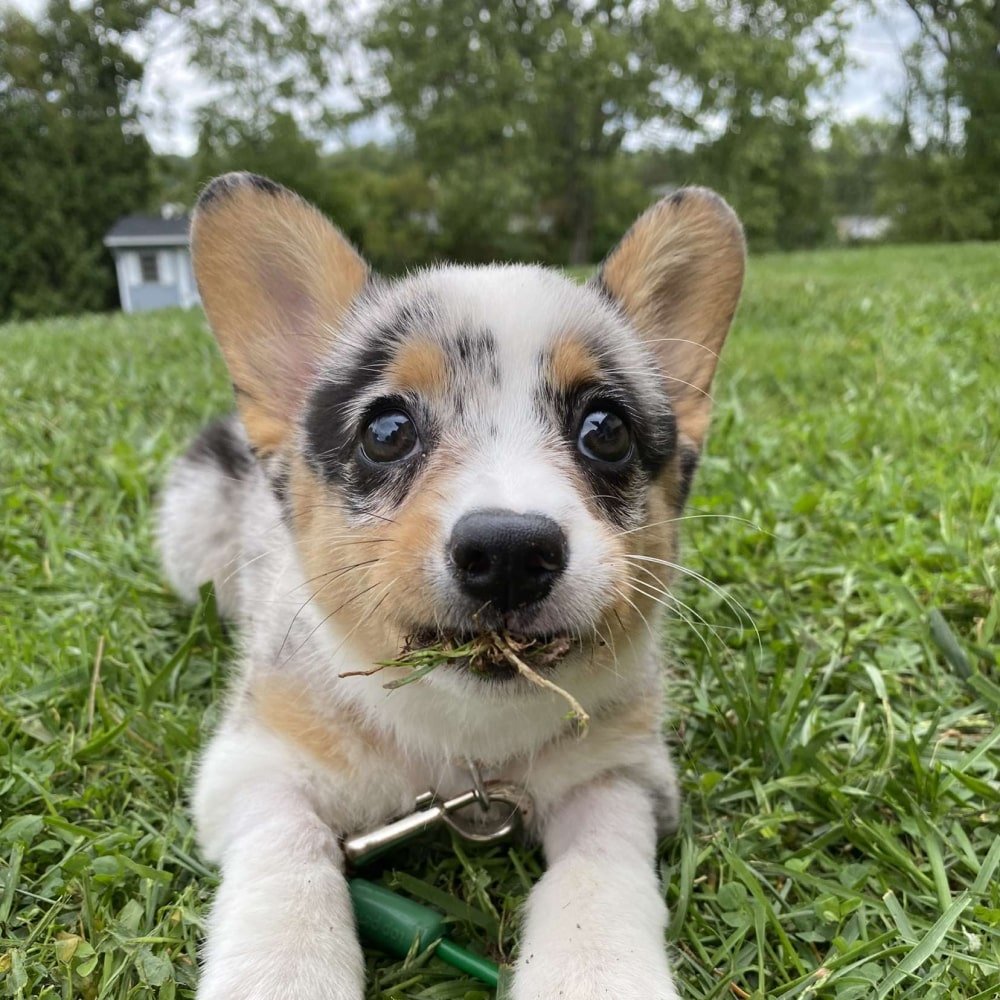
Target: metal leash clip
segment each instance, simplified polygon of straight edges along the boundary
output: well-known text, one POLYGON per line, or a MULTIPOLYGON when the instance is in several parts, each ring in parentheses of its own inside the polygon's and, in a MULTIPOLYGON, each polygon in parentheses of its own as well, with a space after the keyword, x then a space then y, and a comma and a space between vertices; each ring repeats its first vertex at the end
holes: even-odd
POLYGON ((361 867, 392 848, 440 824, 444 824, 465 840, 480 844, 492 844, 512 835, 532 821, 533 801, 523 787, 510 782, 496 781, 483 781, 477 766, 470 762, 473 781, 472 788, 445 801, 429 790, 417 797, 414 811, 372 831, 345 838, 342 847, 347 862, 354 867, 361 867), (478 814, 469 815, 469 808, 479 806, 478 814))

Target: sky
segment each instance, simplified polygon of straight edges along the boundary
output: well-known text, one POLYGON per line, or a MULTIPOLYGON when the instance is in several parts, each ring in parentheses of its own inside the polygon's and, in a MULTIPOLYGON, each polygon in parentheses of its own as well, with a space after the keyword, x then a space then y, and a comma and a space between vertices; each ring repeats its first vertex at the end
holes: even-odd
MULTIPOLYGON (((868 4, 857 3, 852 14, 852 28, 846 44, 851 64, 839 89, 821 102, 839 119, 848 120, 863 116, 890 115, 904 82, 901 52, 916 36, 916 21, 903 3, 886 0, 877 0, 874 11, 868 4)), ((190 155, 196 148, 195 114, 210 91, 206 82, 188 63, 184 51, 174 46, 154 46, 150 53, 135 53, 146 57, 146 75, 140 100, 147 137, 156 152, 190 155)), ((386 119, 363 125, 351 138, 357 141, 390 139, 391 131, 386 119)), ((44 7, 45 0, 0 0, 0 4, 10 4, 35 18, 44 7)))

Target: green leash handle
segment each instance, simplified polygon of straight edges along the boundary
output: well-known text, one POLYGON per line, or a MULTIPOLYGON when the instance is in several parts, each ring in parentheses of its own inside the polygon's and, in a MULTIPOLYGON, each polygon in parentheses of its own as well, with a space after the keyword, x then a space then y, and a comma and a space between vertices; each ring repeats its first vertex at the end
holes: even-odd
POLYGON ((359 878, 351 878, 348 883, 360 936, 391 954, 405 958, 416 940, 418 949, 422 951, 437 942, 434 953, 445 962, 492 987, 498 987, 500 980, 500 969, 495 963, 464 948, 447 938, 444 917, 437 912, 369 881, 359 878))

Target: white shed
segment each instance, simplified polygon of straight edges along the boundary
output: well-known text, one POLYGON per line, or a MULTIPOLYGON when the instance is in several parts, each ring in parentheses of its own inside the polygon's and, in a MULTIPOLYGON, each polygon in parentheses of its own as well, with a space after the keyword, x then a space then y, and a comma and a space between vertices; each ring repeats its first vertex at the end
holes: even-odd
POLYGON ((114 255, 121 305, 125 313, 175 306, 187 308, 200 303, 191 265, 189 246, 189 220, 187 216, 168 217, 130 215, 120 218, 106 235, 103 242, 114 255))

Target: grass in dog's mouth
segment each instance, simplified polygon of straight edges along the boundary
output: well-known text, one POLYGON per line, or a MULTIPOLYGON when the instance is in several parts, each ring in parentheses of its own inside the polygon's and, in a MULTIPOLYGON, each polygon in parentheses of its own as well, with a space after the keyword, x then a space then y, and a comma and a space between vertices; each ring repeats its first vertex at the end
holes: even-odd
POLYGON ((400 655, 393 659, 379 662, 372 670, 345 672, 341 677, 363 674, 371 674, 390 667, 408 668, 411 673, 383 685, 387 690, 394 690, 417 681, 433 671, 449 664, 459 666, 484 676, 512 672, 521 676, 530 683, 559 695, 568 703, 569 710, 566 716, 576 736, 583 737, 589 725, 589 716, 574 696, 541 673, 561 662, 572 649, 572 641, 565 635, 541 637, 524 637, 505 631, 492 631, 477 635, 417 633, 406 638, 400 655))

